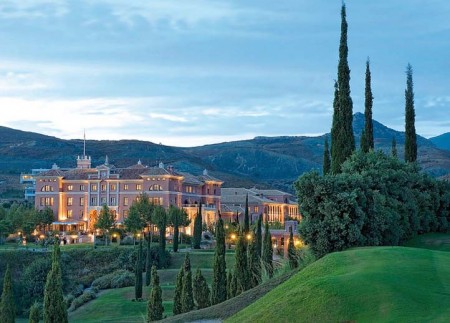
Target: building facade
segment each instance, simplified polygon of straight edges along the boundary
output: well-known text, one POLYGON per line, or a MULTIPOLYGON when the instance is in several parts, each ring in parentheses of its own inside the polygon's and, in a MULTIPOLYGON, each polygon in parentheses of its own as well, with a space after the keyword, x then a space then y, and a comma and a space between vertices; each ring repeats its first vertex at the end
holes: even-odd
POLYGON ((107 157, 104 164, 96 167, 91 167, 91 158, 84 155, 77 158, 77 167, 73 169, 62 170, 55 165, 49 170, 36 175, 35 179, 36 183, 35 204, 36 208, 41 209, 48 207, 53 210, 57 219, 53 224, 55 230, 64 231, 93 231, 95 220, 103 205, 107 205, 115 215, 117 224, 121 224, 128 215, 130 207, 140 194, 146 193, 154 204, 161 205, 167 208, 172 205, 185 209, 191 221, 191 227, 186 228, 186 233, 191 234, 193 219, 198 210, 198 205, 202 202, 202 214, 204 222, 209 223, 215 222, 216 212, 221 208, 221 191, 222 181, 209 175, 206 170, 199 176, 176 171, 170 166, 166 166, 162 163, 154 167, 143 166, 140 161, 136 164, 126 168, 117 168, 109 163, 107 157))
POLYGON ((282 225, 287 220, 301 220, 301 215, 299 212, 298 202, 291 194, 277 190, 263 190, 254 188, 250 189, 240 188, 222 188, 221 213, 223 218, 231 222, 236 221, 236 217, 239 217, 239 222, 243 221, 245 210, 245 202, 248 195, 249 216, 252 223, 262 214, 265 222, 267 220, 272 223, 278 222, 282 225))

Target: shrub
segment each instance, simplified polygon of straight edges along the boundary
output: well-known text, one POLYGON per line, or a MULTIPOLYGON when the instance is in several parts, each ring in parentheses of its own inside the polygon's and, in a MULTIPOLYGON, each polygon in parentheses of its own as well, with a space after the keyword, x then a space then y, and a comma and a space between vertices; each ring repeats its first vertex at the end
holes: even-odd
POLYGON ((76 298, 71 302, 71 306, 69 307, 68 311, 73 311, 83 305, 92 300, 96 298, 96 294, 94 290, 90 289, 86 289, 81 296, 80 296, 76 298))
POLYGON ((100 289, 120 288, 124 287, 133 286, 135 282, 134 279, 134 274, 129 271, 125 270, 118 270, 110 274, 108 274, 96 279, 92 284, 92 287, 100 289))
POLYGON ((124 238, 120 240, 120 245, 133 245, 135 241, 132 236, 125 236, 124 238))

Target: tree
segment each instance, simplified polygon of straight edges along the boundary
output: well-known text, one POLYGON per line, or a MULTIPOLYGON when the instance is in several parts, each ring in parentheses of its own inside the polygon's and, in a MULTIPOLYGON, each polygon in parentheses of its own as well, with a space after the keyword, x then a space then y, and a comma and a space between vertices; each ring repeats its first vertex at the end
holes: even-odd
POLYGON ((250 229, 249 213, 248 198, 248 194, 246 195, 245 204, 244 221, 244 234, 246 235, 249 233, 250 229))
POLYGON ((166 256, 165 252, 166 242, 166 234, 167 218, 167 214, 165 210, 162 206, 158 205, 154 207, 153 214, 153 219, 157 226, 159 230, 159 256, 160 262, 161 264, 165 264, 165 260, 166 256))
POLYGON ((31 307, 30 310, 29 319, 29 323, 39 323, 40 319, 40 316, 39 307, 38 303, 34 303, 31 307))
POLYGON ((324 149, 323 162, 323 175, 327 175, 330 171, 331 169, 331 165, 329 149, 328 141, 328 137, 325 137, 324 149))
POLYGON ((162 291, 159 285, 159 277, 156 268, 156 266, 152 266, 152 287, 147 305, 147 320, 148 322, 160 320, 163 318, 164 308, 162 302, 162 291))
POLYGON ((182 292, 183 286, 184 270, 184 266, 183 264, 177 275, 176 284, 174 295, 173 314, 176 315, 183 313, 182 308, 182 292))
POLYGON ((262 253, 262 214, 260 214, 258 218, 256 230, 255 240, 256 248, 256 254, 257 254, 259 259, 261 259, 262 253))
POLYGON ((368 58, 366 62, 365 87, 365 120, 364 137, 364 141, 361 142, 361 150, 364 152, 369 152, 369 150, 374 149, 373 122, 372 117, 373 98, 371 86, 371 80, 370 61, 368 58))
POLYGON ((145 223, 139 211, 138 202, 133 202, 133 203, 130 207, 129 211, 128 216, 124 221, 124 225, 125 225, 127 231, 133 234, 133 239, 135 239, 135 235, 143 230, 145 223))
POLYGON ((146 272, 145 279, 145 285, 148 286, 150 285, 151 281, 151 268, 152 264, 151 247, 151 242, 150 235, 148 235, 147 238, 146 258, 145 269, 145 274, 146 272))
POLYGON ((396 140, 394 135, 392 139, 391 149, 391 153, 392 157, 398 158, 397 157, 397 153, 396 140))
POLYGON ((413 80, 413 73, 412 66, 408 63, 406 72, 407 78, 407 84, 405 92, 405 162, 415 162, 417 159, 417 146, 415 124, 415 112, 414 103, 413 80))
MULTIPOLYGON (((210 291, 207 283, 205 279, 202 274, 200 269, 197 269, 196 274, 194 278, 193 291, 194 297, 197 304, 197 308, 200 309, 208 307, 211 305, 210 300, 210 291)), ((226 288, 226 283, 225 286, 226 288)))
POLYGON ((270 279, 273 277, 273 251, 271 235, 269 229, 268 221, 266 221, 265 225, 264 242, 262 260, 264 267, 265 270, 270 279))
POLYGON ((135 299, 138 300, 142 299, 142 289, 143 281, 142 283, 143 265, 143 255, 142 240, 139 241, 139 246, 135 267, 135 299))
POLYGON ((295 247, 294 242, 292 227, 290 227, 290 233, 288 247, 288 256, 290 268, 293 269, 297 268, 299 266, 298 259, 298 255, 295 247))
POLYGON ((234 275, 236 276, 237 286, 237 295, 238 295, 245 291, 249 289, 249 273, 247 257, 247 251, 245 238, 244 234, 242 230, 240 230, 236 246, 235 255, 235 266, 234 275))
POLYGON ((332 173, 339 173, 342 163, 351 155, 355 148, 355 144, 352 126, 353 116, 353 105, 350 93, 350 71, 348 63, 348 57, 347 34, 348 25, 346 19, 346 8, 344 3, 341 10, 341 34, 339 50, 338 79, 335 85, 335 95, 333 120, 332 135, 331 163, 332 173))
POLYGON ((182 226, 186 227, 185 226, 189 225, 190 221, 186 212, 183 208, 178 208, 174 206, 170 206, 169 209, 169 225, 173 227, 174 232, 173 237, 173 251, 176 252, 178 251, 179 235, 179 227, 182 226))
POLYGON ((63 297, 62 282, 62 276, 60 262, 60 253, 59 242, 60 241, 56 240, 54 246, 52 257, 52 267, 47 277, 44 294, 44 323, 68 323, 68 318, 66 304, 63 297))
POLYGON ((219 218, 216 225, 216 245, 214 258, 213 271, 212 291, 211 296, 211 301, 212 305, 220 303, 227 299, 226 280, 226 258, 225 233, 223 220, 219 211, 219 218))
POLYGON ((230 286, 230 289, 229 298, 232 298, 238 295, 237 288, 237 277, 235 272, 233 273, 232 274, 230 286))
POLYGON ((182 312, 185 313, 190 311, 194 309, 194 303, 192 285, 192 275, 190 262, 189 253, 187 253, 185 259, 183 271, 184 271, 183 283, 182 294, 182 312))
POLYGON ((229 299, 233 297, 232 295, 231 284, 233 277, 232 272, 233 271, 229 270, 227 276, 227 299, 229 299))
POLYGON ((202 234, 202 204, 200 203, 199 205, 198 212, 195 218, 194 223, 193 242, 193 248, 196 249, 200 249, 200 246, 202 234))
POLYGON ((97 221, 94 226, 96 227, 94 228, 100 229, 105 236, 105 244, 108 245, 108 238, 110 229, 114 227, 115 225, 115 218, 114 213, 110 210, 106 204, 104 204, 99 214, 97 221))
POLYGON ((261 282, 262 279, 261 274, 261 260, 257 253, 257 246, 256 239, 253 239, 251 243, 249 245, 248 252, 248 256, 249 278, 249 288, 252 288, 258 286, 261 282))
POLYGON ((10 268, 8 263, 4 278, 3 285, 3 289, 1 297, 0 306, 0 322, 5 323, 15 323, 15 305, 13 291, 12 281, 10 268))

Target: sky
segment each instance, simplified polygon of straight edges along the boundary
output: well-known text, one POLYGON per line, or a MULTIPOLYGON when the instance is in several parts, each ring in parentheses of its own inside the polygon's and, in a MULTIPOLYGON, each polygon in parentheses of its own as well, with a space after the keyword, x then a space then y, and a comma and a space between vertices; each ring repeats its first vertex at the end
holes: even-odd
MULTIPOLYGON (((76 0, 1 0, 0 8, 0 125, 68 139, 82 138, 85 128, 87 139, 138 139, 175 146, 192 146, 264 136, 319 135, 330 131, 334 85, 337 74, 338 52, 340 29, 340 0, 235 0, 231 1, 185 0, 76 0)), ((405 70, 409 62, 413 67, 417 133, 428 138, 450 131, 450 0, 379 0, 375 1, 347 0, 349 58, 353 112, 364 112, 364 84, 365 62, 370 57, 374 101, 373 118, 396 130, 404 130, 404 93, 406 82, 405 70)))

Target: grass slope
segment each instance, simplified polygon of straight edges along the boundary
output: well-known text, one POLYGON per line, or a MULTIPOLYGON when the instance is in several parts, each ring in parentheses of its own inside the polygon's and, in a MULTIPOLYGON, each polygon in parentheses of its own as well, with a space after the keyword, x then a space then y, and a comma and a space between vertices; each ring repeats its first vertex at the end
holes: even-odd
POLYGON ((330 254, 309 266, 281 285, 276 288, 254 303, 230 318, 227 322, 281 322, 376 321, 414 321, 423 322, 428 321, 441 322, 448 321, 450 314, 450 252, 400 247, 372 247, 370 248, 361 248, 330 254))

